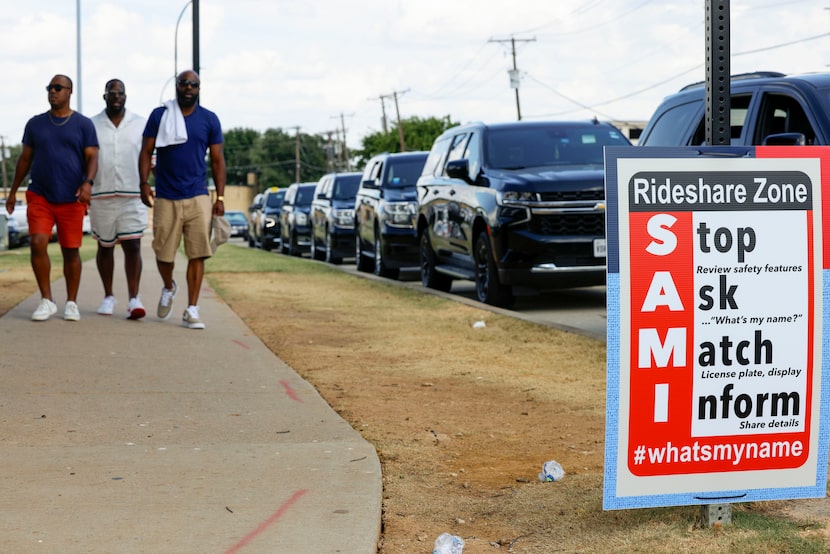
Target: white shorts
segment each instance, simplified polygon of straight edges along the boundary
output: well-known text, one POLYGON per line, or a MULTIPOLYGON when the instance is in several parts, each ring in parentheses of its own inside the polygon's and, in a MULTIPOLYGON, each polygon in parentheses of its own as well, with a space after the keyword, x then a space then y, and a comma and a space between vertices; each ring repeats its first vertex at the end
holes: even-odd
POLYGON ((141 202, 140 198, 115 196, 117 197, 99 198, 91 200, 89 212, 91 231, 92 235, 104 246, 112 246, 123 240, 140 239, 147 227, 148 215, 148 208, 141 202))

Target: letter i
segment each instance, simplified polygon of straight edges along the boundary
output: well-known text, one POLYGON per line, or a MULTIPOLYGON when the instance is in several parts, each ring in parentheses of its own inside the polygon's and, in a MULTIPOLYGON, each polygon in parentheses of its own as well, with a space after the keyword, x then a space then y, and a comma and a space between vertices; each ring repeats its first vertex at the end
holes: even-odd
POLYGON ((669 383, 661 383, 655 384, 654 397, 654 423, 664 423, 668 421, 668 409, 669 387, 669 383))

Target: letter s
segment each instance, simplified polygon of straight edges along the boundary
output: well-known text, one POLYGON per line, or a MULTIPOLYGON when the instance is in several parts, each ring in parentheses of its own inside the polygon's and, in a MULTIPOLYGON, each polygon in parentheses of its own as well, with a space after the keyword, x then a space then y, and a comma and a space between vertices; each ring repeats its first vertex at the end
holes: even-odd
POLYGON ((650 218, 647 225, 648 234, 654 239, 646 248, 646 251, 654 255, 663 256, 671 254, 677 246, 677 237, 670 229, 678 219, 670 214, 657 214, 650 218))

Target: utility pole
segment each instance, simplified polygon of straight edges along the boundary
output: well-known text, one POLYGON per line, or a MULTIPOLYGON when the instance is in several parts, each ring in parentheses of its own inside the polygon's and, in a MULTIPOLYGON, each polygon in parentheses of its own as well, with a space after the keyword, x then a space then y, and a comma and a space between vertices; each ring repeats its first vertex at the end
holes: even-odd
MULTIPOLYGON (((403 91, 393 91, 393 93, 386 95, 382 95, 381 99, 390 97, 394 99, 398 130, 401 152, 406 152, 406 149, 403 130, 402 125, 399 108, 398 97, 399 94, 404 94, 410 90, 407 89, 403 91)), ((385 115, 385 109, 384 112, 385 115)))
POLYGON ((340 164, 340 159, 338 156, 338 169, 345 169, 345 171, 350 171, 351 166, 348 148, 346 142, 346 138, 345 115, 351 117, 355 114, 343 114, 342 112, 337 116, 332 116, 332 118, 340 118, 340 126, 338 134, 338 138, 342 132, 341 150, 343 155, 343 165, 340 164))
POLYGON ((299 132, 300 126, 294 127, 295 131, 295 182, 299 183, 300 181, 301 166, 300 151, 300 136, 299 132))
MULTIPOLYGON (((509 72, 511 86, 515 91, 517 114, 518 120, 521 121, 521 111, 519 97, 519 86, 520 78, 516 58, 516 44, 517 40, 512 35, 510 39, 489 39, 489 42, 503 43, 504 42, 510 42, 511 44, 513 67, 509 72)), ((531 39, 519 39, 518 42, 535 42, 536 38, 535 37, 531 39)))
POLYGON ((381 119, 383 133, 386 134, 388 131, 387 121, 387 117, 385 109, 385 99, 389 96, 379 95, 378 98, 380 100, 382 109, 382 121, 381 119))

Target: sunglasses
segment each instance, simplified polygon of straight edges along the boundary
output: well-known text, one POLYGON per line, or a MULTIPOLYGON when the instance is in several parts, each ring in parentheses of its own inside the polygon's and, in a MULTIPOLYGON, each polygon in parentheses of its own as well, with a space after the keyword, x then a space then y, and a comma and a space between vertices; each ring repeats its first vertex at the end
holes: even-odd
POLYGON ((57 92, 61 92, 64 88, 65 89, 71 90, 71 88, 67 86, 59 84, 50 84, 45 87, 47 92, 51 92, 53 90, 57 92))
POLYGON ((186 80, 178 80, 177 82, 177 86, 181 88, 185 88, 189 86, 195 89, 200 87, 200 82, 196 81, 186 80))

